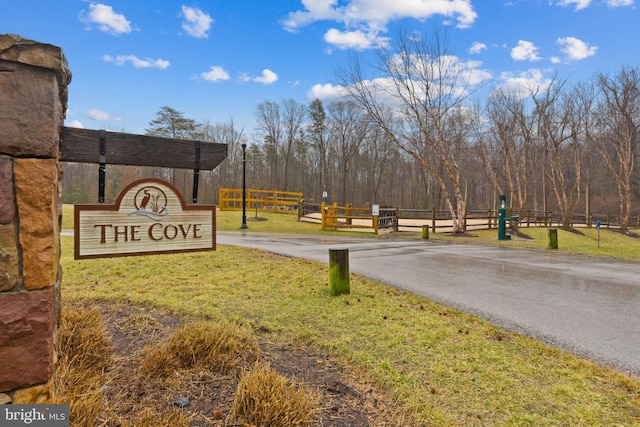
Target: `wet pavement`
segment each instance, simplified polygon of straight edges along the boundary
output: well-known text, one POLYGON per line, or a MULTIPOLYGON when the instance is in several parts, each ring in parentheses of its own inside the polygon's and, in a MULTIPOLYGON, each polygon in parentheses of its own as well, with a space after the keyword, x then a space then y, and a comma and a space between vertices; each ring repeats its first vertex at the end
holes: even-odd
POLYGON ((517 249, 471 245, 435 243, 427 240, 412 240, 383 237, 374 238, 230 232, 217 232, 217 244, 249 247, 289 256, 309 259, 328 264, 328 249, 349 249, 349 261, 351 272, 430 299, 434 301, 481 317, 502 328, 525 334, 557 347, 631 375, 640 377, 640 263, 587 256, 572 255, 554 251, 517 249))

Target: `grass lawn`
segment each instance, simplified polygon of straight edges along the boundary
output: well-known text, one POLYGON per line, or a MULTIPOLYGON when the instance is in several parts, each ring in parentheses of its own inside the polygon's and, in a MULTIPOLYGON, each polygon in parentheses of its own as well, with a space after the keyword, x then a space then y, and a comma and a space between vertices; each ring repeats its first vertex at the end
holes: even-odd
MULTIPOLYGON (((640 238, 635 238, 624 235, 612 229, 601 229, 598 244, 598 230, 594 228, 581 228, 577 230, 580 234, 566 230, 558 229, 558 241, 559 251, 581 254, 625 259, 640 260, 640 238)), ((543 227, 522 227, 518 230, 532 238, 532 240, 516 237, 509 241, 497 241, 497 230, 480 230, 470 232, 477 237, 461 238, 450 238, 454 241, 462 243, 469 243, 488 244, 520 248, 538 249, 547 250, 549 242, 548 235, 548 229, 543 227)))
MULTIPOLYGON (((329 296, 327 267, 315 262, 288 258, 250 249, 222 246, 212 252, 73 261, 72 237, 62 237, 63 298, 131 302, 174 311, 191 316, 208 319, 224 318, 236 321, 273 340, 295 343, 328 352, 373 382, 407 412, 412 425, 592 425, 640 425, 640 379, 632 378, 545 345, 525 336, 504 331, 480 319, 354 275, 351 279, 351 294, 338 297, 329 296)), ((594 242, 594 234, 588 230, 585 237, 559 231, 560 250, 639 259, 639 241, 602 230, 600 249, 594 242)), ((259 214, 269 221, 249 222, 249 231, 319 232, 318 224, 299 224, 294 216, 259 214)), ((522 229, 536 240, 506 242, 517 247, 546 248, 545 231, 532 229, 522 229)), ((240 212, 219 212, 218 230, 239 230, 240 212)), ((495 240, 497 231, 474 233, 480 237, 456 239, 459 243, 506 244, 495 240)), ((432 239, 451 239, 445 236, 431 234, 432 239)), ((73 215, 65 213, 65 221, 73 215)))

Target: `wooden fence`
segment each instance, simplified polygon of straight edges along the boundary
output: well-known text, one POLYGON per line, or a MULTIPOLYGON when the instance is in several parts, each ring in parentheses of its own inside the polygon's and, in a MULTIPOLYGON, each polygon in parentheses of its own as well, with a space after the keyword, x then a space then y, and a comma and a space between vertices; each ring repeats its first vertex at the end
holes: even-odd
POLYGON ((375 216, 371 208, 355 208, 348 205, 345 207, 340 207, 336 204, 332 205, 327 205, 321 204, 321 222, 323 230, 332 230, 343 229, 371 231, 378 234, 380 230, 389 229, 397 231, 397 210, 392 208, 380 208, 375 216))
MULTIPOLYGON (((303 194, 298 192, 289 192, 273 190, 266 190, 246 189, 246 211, 273 212, 292 214, 298 214, 303 194)), ((220 210, 242 210, 242 189, 230 188, 220 188, 219 193, 219 202, 220 210)))
MULTIPOLYGON (((385 207, 379 208, 379 215, 374 216, 371 208, 355 208, 348 205, 344 207, 329 205, 309 203, 303 201, 298 212, 299 220, 321 223, 323 230, 336 230, 371 231, 377 233, 381 230, 404 231, 417 231, 427 225, 431 232, 450 232, 454 228, 449 211, 432 209, 428 210, 406 209, 385 207)), ((518 223, 519 227, 543 226, 547 227, 563 225, 560 213, 527 210, 522 213, 518 223)), ((497 210, 468 210, 466 218, 466 230, 472 230, 497 228, 497 210)), ((616 228, 620 226, 620 218, 616 216, 575 214, 572 227, 592 227, 599 221, 602 228, 616 228)), ((640 227, 640 217, 633 217, 630 225, 640 227)), ((508 217, 515 214, 512 212, 507 212, 508 217)))
POLYGON ((377 215, 373 215, 372 207, 358 208, 348 205, 342 208, 336 204, 330 205, 312 203, 303 201, 300 205, 299 214, 299 220, 310 222, 320 223, 323 230, 339 230, 366 231, 378 233, 382 230, 389 230, 398 231, 397 224, 397 208, 379 208, 377 215))
MULTIPOLYGON (((451 231, 453 226, 449 210, 420 210, 398 209, 398 222, 400 231, 409 231, 413 228, 421 228, 425 225, 429 226, 432 232, 444 232, 451 231)), ((543 227, 562 226, 562 215, 557 212, 550 212, 526 210, 522 212, 518 222, 518 227, 545 226, 543 227)), ((466 217, 466 230, 497 228, 497 222, 498 214, 497 210, 468 210, 466 217)), ((600 226, 604 228, 619 228, 621 223, 619 216, 600 215, 596 214, 589 215, 583 214, 575 214, 571 227, 595 227, 596 221, 600 221, 600 226)), ((640 227, 640 217, 632 217, 629 225, 640 227)), ((507 216, 516 215, 515 212, 508 211, 507 216)))

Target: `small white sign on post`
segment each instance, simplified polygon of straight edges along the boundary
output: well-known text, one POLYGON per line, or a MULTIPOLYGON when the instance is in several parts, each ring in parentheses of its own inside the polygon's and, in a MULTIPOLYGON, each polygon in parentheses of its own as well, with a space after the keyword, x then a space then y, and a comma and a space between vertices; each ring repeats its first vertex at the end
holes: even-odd
POLYGON ((114 205, 76 205, 74 209, 74 259, 80 259, 200 251, 214 251, 216 242, 215 233, 216 226, 215 217, 216 207, 212 205, 186 205, 178 190, 170 183, 157 179, 143 179, 128 185, 119 195, 114 205))
POLYGON ((378 204, 374 204, 373 206, 372 204, 372 216, 379 216, 379 206, 378 204))

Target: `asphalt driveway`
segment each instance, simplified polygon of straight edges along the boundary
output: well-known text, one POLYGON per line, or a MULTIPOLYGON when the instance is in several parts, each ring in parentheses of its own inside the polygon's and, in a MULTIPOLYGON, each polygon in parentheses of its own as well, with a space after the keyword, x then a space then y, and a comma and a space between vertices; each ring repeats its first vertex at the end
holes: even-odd
POLYGON ((354 273, 481 317, 502 328, 528 335, 554 346, 634 376, 640 376, 640 263, 566 254, 555 251, 532 250, 436 243, 426 240, 303 235, 289 235, 246 232, 217 232, 217 244, 256 248, 283 255, 328 263, 328 249, 349 249, 350 270, 354 273))

